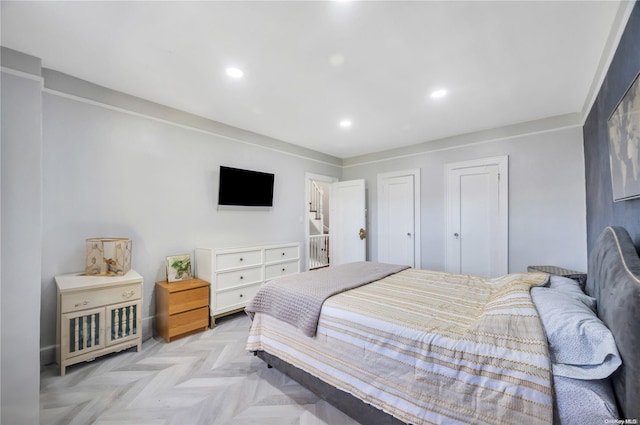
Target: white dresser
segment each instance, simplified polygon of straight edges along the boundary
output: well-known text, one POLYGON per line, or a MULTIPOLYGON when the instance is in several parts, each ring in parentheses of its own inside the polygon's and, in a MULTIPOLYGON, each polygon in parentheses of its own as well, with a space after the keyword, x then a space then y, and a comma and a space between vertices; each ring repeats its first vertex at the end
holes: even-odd
POLYGON ((195 249, 196 269, 196 277, 211 283, 210 300, 211 327, 215 327, 215 319, 242 310, 257 292, 262 284, 276 277, 300 272, 300 243, 283 243, 275 244, 223 249, 199 248, 195 249))
POLYGON ((65 375, 66 367, 76 363, 92 360, 99 356, 136 346, 139 352, 142 347, 142 330, 141 326, 142 310, 143 278, 136 272, 131 270, 123 276, 88 276, 81 273, 56 276, 57 292, 57 324, 56 328, 57 346, 56 354, 61 376, 65 375))

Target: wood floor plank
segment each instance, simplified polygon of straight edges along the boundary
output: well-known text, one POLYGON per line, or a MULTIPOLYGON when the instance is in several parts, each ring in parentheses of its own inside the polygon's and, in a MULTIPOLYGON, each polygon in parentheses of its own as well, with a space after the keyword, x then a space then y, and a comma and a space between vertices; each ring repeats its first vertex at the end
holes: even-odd
POLYGON ((94 361, 70 366, 65 377, 58 376, 58 368, 54 365, 45 367, 41 374, 40 409, 41 425, 208 425, 212 424, 255 425, 357 425, 355 421, 273 368, 269 370, 264 362, 244 350, 250 324, 248 317, 242 313, 218 320, 217 328, 166 343, 161 338, 145 341, 141 352, 129 351, 105 356, 94 361))

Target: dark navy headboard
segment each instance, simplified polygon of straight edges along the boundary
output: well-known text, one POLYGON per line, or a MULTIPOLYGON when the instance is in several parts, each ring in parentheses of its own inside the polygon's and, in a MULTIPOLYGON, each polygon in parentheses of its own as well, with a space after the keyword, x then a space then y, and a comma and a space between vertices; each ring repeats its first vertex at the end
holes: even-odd
POLYGON ((621 227, 607 227, 601 234, 594 245, 589 258, 586 292, 597 299, 598 315, 613 333, 623 364, 612 376, 612 382, 622 418, 640 419, 640 258, 627 231, 621 227))

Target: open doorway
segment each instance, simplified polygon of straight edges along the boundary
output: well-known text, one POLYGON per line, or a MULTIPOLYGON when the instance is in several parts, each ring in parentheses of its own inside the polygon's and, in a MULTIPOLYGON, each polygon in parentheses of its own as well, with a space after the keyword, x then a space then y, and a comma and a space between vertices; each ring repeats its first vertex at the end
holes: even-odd
POLYGON ((329 244, 330 230, 330 219, 329 221, 331 183, 338 180, 337 178, 306 173, 306 198, 305 212, 306 210, 305 230, 307 242, 307 260, 308 270, 312 270, 330 266, 330 257, 331 257, 329 244))

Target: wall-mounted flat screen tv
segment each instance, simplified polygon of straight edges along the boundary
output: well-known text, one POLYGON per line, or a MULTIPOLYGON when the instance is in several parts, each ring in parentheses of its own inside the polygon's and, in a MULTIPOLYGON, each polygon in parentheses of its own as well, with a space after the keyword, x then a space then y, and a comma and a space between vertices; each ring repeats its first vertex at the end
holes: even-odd
POLYGON ((274 174, 256 171, 220 166, 219 196, 218 201, 218 205, 241 206, 271 207, 273 203, 274 174))

